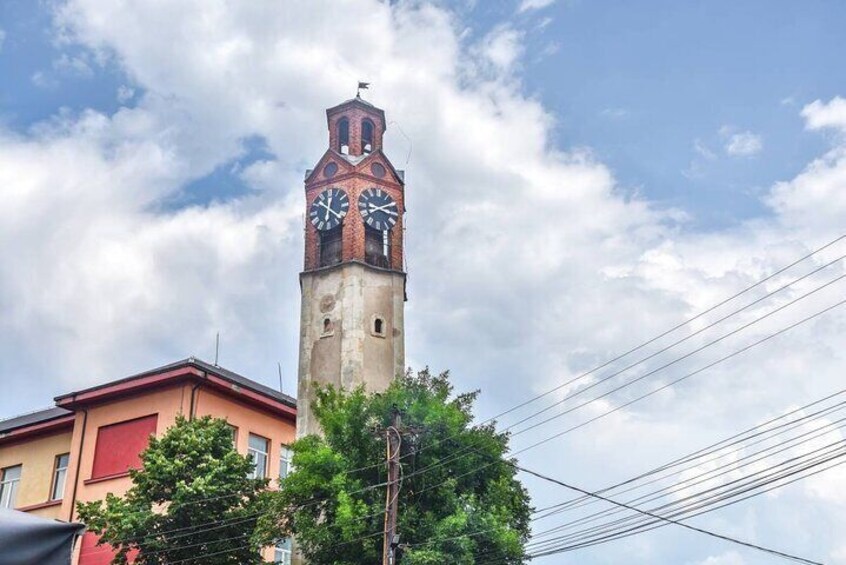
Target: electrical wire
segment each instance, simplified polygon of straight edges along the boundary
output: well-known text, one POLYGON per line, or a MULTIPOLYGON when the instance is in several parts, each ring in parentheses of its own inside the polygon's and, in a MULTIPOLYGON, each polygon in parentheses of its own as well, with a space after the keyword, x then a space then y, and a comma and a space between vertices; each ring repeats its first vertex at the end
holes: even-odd
MULTIPOLYGON (((675 379, 660 387, 615 407, 587 420, 511 453, 512 457, 538 447, 608 416, 616 412, 654 395, 726 361, 767 342, 846 303, 846 299, 838 302, 762 338, 680 377, 675 379)), ((414 471, 406 476, 408 478, 428 472, 457 459, 457 456, 450 456, 425 468, 414 471)), ((581 404, 577 407, 585 406, 625 387, 621 386, 599 397, 581 404)), ((456 478, 464 476, 469 473, 465 473, 456 478)), ((476 448, 471 449, 479 452, 476 448)), ((495 461, 486 465, 494 464, 495 461)))
MULTIPOLYGON (((778 452, 783 451, 787 449, 796 447, 796 445, 792 445, 788 447, 783 447, 784 444, 788 444, 796 439, 804 438, 800 445, 814 440, 822 435, 826 435, 832 433, 832 431, 828 431, 821 434, 818 433, 814 435, 813 433, 823 429, 831 426, 828 425, 808 433, 813 435, 811 438, 805 438, 808 434, 803 434, 780 444, 761 451, 766 451, 778 447, 782 447, 778 452)), ((447 538, 443 538, 417 544, 411 544, 415 547, 419 547, 432 544, 467 537, 472 537, 493 531, 494 531, 498 528, 489 528, 480 531, 458 535, 447 538)), ((695 479, 704 477, 713 473, 713 471, 709 471, 673 485, 670 491, 677 490, 682 487, 689 487, 691 482, 695 479)), ((552 533, 556 533, 562 529, 560 526, 540 533, 533 534, 532 539, 533 544, 537 538, 547 536, 552 533)), ((624 503, 630 505, 642 500, 649 495, 645 495, 637 499, 627 501, 624 503)), ((546 516, 538 516, 530 520, 533 522, 544 518, 546 516)), ((750 465, 764 458, 759 458, 756 460, 751 461, 743 466, 750 465)), ((728 469, 719 475, 735 471, 736 469, 728 469)), ((592 498, 586 495, 580 498, 591 498, 591 500, 599 500, 599 498, 592 498)), ((805 454, 807 456, 817 452, 824 448, 805 454)), ((611 513, 616 513, 622 510, 615 508, 611 513)), ((589 520, 579 520, 578 523, 582 523, 589 520)), ((535 514, 542 512, 543 510, 532 512, 535 514)), ((694 484, 702 483, 701 480, 693 483, 694 484)), ((603 491, 596 491, 596 495, 603 491)), ((743 459, 748 459, 751 455, 743 459)), ((602 489, 606 491, 610 489, 602 489)))
MULTIPOLYGON (((688 353, 598 396, 532 425, 512 433, 513 437, 544 425, 549 422, 580 409, 645 379, 690 357, 776 314, 830 286, 846 278, 846 273, 815 288, 810 291, 743 325, 703 345, 688 353)), ((590 420, 523 449, 513 452, 513 456, 552 440, 643 399, 742 353, 775 337, 800 324, 796 323, 779 332, 754 343, 712 363, 646 395, 642 396, 615 409, 590 420)), ((424 473, 458 459, 473 449, 472 445, 467 445, 446 458, 427 467, 413 472, 409 477, 424 473)), ((607 377, 589 387, 607 381, 611 377, 607 377)), ((798 323, 804 323, 811 318, 806 318, 798 323)), ((842 305, 842 301, 834 306, 842 305)), ((830 308, 820 313, 826 313, 830 308)), ((423 447, 418 452, 423 451, 423 447)))
POLYGON ((667 523, 672 524, 706 535, 773 555, 792 561, 812 565, 823 565, 821 563, 761 546, 722 534, 717 533, 681 522, 630 506, 553 478, 538 472, 520 466, 520 470, 542 479, 559 485, 584 495, 598 498, 608 503, 620 506, 667 523))
MULTIPOLYGON (((499 420, 498 419, 550 395, 576 382, 593 374, 671 334, 676 331, 755 289, 785 272, 835 245, 846 238, 846 233, 835 238, 788 264, 732 295, 688 318, 672 327, 640 344, 567 381, 497 414, 481 422, 479 426, 499 420)), ((456 434, 416 450, 418 453, 456 438, 456 434)), ((353 473, 381 466, 381 463, 364 466, 347 471, 345 473, 353 473)), ((821 270, 820 268, 799 279, 804 278, 821 270)), ((826 267, 837 261, 826 263, 822 268, 826 267)), ((406 454, 402 459, 411 455, 406 454)))

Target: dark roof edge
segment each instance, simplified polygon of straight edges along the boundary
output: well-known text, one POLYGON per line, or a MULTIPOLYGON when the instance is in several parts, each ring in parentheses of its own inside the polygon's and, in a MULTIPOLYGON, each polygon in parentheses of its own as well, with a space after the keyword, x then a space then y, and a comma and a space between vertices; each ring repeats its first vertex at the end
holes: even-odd
POLYGON ((359 97, 357 97, 345 101, 332 107, 326 109, 327 118, 333 114, 339 112, 344 108, 350 106, 357 105, 366 110, 377 113, 382 123, 382 128, 384 131, 387 127, 384 110, 377 107, 371 103, 366 101, 359 97))
POLYGON ((214 374, 228 381, 278 401, 292 408, 296 408, 296 399, 288 395, 234 372, 192 357, 133 375, 57 396, 53 399, 58 403, 63 400, 134 380, 182 368, 192 367, 199 370, 214 374))
POLYGON ((72 411, 59 407, 53 407, 12 417, 0 421, 0 434, 5 434, 26 427, 45 423, 72 415, 72 411))

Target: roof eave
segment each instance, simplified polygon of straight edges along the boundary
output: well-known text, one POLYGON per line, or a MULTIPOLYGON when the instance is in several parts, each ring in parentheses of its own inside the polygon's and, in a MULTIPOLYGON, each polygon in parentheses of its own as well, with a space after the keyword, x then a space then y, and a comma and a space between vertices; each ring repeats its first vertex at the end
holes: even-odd
POLYGON ((182 381, 191 381, 210 384, 215 389, 235 395, 239 400, 255 405, 290 418, 296 418, 296 402, 292 397, 276 398, 252 385, 247 378, 240 376, 236 379, 226 374, 230 372, 194 359, 189 359, 177 363, 86 389, 55 397, 56 406, 68 409, 76 409, 109 400, 143 392, 155 386, 177 384, 182 381))

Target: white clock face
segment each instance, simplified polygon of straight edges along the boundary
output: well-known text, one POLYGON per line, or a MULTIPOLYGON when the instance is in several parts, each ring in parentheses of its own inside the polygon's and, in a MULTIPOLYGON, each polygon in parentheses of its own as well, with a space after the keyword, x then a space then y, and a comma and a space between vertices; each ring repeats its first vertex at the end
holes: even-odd
POLYGON ((336 188, 329 188, 320 193, 312 203, 309 214, 311 223, 320 231, 325 231, 330 230, 340 225, 349 209, 349 200, 347 195, 343 190, 336 188))
POLYGON ((367 225, 375 229, 382 231, 388 230, 395 226, 399 216, 397 204, 387 192, 381 189, 375 188, 369 188, 361 193, 358 204, 360 214, 367 225))

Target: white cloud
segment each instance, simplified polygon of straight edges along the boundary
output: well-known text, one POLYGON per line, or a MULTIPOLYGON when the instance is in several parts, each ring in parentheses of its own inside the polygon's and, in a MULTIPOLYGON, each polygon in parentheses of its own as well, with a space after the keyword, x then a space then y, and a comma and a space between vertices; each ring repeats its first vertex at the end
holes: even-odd
POLYGON ((1 28, 0 29, 0 53, 2 53, 3 48, 6 36, 6 32, 1 28))
POLYGON ((550 6, 555 3, 556 0, 522 0, 518 8, 518 12, 521 13, 529 11, 542 9, 550 6))
POLYGON ((763 141, 761 136, 748 131, 729 133, 728 134, 724 127, 721 133, 725 132, 727 139, 724 146, 726 153, 731 156, 746 157, 750 157, 759 154, 763 148, 763 141))
MULTIPOLYGON (((190 355, 208 356, 216 331, 222 332, 222 364, 271 383, 279 359, 288 375, 295 374, 301 253, 302 173, 318 159, 327 143, 323 109, 352 96, 359 77, 372 80, 371 101, 385 107, 389 122, 387 152, 407 170, 409 291, 407 318, 409 364, 453 368, 458 390, 483 388, 480 411, 485 417, 633 345, 747 285, 842 230, 846 193, 837 189, 846 166, 840 141, 801 173, 766 192, 771 216, 712 233, 688 232, 683 212, 662 209, 632 195, 590 151, 553 145, 554 118, 536 99, 523 95, 517 74, 524 52, 520 33, 504 24, 473 46, 462 41, 456 15, 435 4, 346 0, 340 20, 336 1, 293 3, 282 12, 272 2, 159 4, 74 0, 60 6, 56 21, 72 46, 111 55, 137 88, 133 106, 110 113, 65 111, 23 135, 0 129, 0 184, 5 188, 0 227, 0 370, 29 384, 16 399, 0 399, 7 413, 28 397, 37 406, 48 396, 190 355), (263 138, 276 159, 257 162, 238 173, 255 191, 222 203, 171 210, 186 185, 240 156, 245 138, 263 138), (412 162, 404 164, 407 142, 400 129, 413 141, 412 162)), ((598 487, 735 432, 761 416, 828 393, 843 380, 845 318, 833 316, 609 420, 572 439, 525 455, 527 465, 550 470, 566 466, 574 481, 598 487)), ((662 555, 683 555, 686 561, 704 560, 714 550, 698 543, 651 536, 602 548, 583 562, 658 562, 662 555)), ((775 516, 814 504, 831 524, 843 516, 823 490, 800 493, 792 506, 754 512, 763 539, 786 539, 775 516)), ((539 500, 564 497, 559 491, 538 489, 539 500)), ((754 331, 759 336, 790 316, 754 331)), ((836 541, 797 540, 809 546, 836 541)))
POLYGON ((94 75, 87 56, 73 56, 63 52, 59 57, 54 60, 52 64, 53 69, 59 72, 73 75, 90 77, 89 76, 94 75))
POLYGON ((504 25, 496 27, 485 36, 477 47, 477 51, 483 59, 492 65, 497 73, 511 70, 523 51, 521 40, 522 34, 509 26, 504 25))
POLYGON ((694 150, 696 154, 708 160, 713 160, 717 158, 717 155, 700 140, 697 138, 694 142, 694 150))
POLYGON ((39 88, 48 89, 54 88, 58 86, 58 81, 53 77, 49 74, 42 71, 36 71, 31 75, 30 79, 33 84, 39 88))
POLYGON ((135 95, 135 90, 127 85, 119 85, 116 96, 118 101, 123 104, 131 100, 135 95))
POLYGON ((804 107, 802 111, 802 115, 806 120, 806 128, 813 130, 827 128, 835 128, 846 131, 846 98, 842 98, 838 96, 827 103, 817 100, 804 107))

